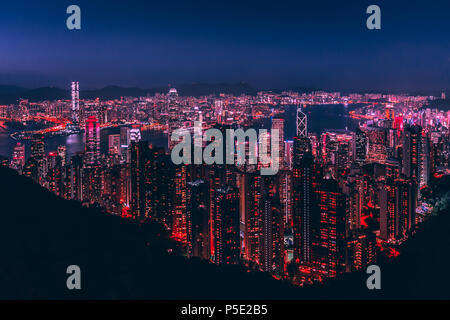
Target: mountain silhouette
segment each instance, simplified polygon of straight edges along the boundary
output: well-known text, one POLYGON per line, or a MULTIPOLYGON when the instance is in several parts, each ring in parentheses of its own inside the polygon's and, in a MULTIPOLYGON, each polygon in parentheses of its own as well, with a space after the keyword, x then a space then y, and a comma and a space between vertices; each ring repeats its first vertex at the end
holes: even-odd
MULTIPOLYGON (((0 85, 0 104, 11 104, 15 103, 20 99, 27 99, 33 102, 37 102, 47 100, 70 99, 71 95, 70 90, 67 90, 55 87, 44 87, 33 89, 26 89, 14 86, 4 86, 0 85)), ((173 86, 177 89, 178 93, 183 96, 193 96, 195 97, 213 94, 232 94, 238 96, 242 94, 256 95, 257 90, 248 84, 243 82, 239 83, 223 83, 211 84, 203 83, 181 84, 173 86)), ((171 86, 164 86, 146 89, 134 87, 123 87, 110 85, 100 89, 92 90, 80 90, 80 99, 92 99, 97 98, 109 100, 110 99, 117 99, 123 97, 138 97, 150 95, 157 93, 167 93, 171 86)))
POLYGON ((29 179, 19 175, 11 169, 0 167, 1 182, 0 187, 0 299, 409 299, 450 299, 447 271, 450 260, 450 238, 448 234, 450 215, 447 209, 426 222, 402 250, 401 255, 394 259, 380 259, 382 290, 368 290, 366 286, 367 275, 364 271, 344 275, 324 283, 302 288, 296 287, 285 281, 276 280, 267 274, 255 271, 249 272, 238 266, 218 266, 196 259, 188 259, 179 255, 176 245, 158 224, 151 222, 140 223, 124 219, 96 209, 82 207, 79 203, 59 198, 29 179), (69 265, 78 265, 81 269, 81 290, 68 290, 66 286, 66 270, 69 265))

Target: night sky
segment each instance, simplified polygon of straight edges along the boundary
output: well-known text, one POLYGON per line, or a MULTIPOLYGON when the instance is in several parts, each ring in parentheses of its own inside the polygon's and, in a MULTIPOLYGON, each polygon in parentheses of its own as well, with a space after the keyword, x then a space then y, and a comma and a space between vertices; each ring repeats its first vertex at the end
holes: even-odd
POLYGON ((314 1, 255 1, 251 0, 205 1, 188 0, 156 1, 79 1, 41 1, 3 0, 0 7, 0 84, 18 85, 32 88, 47 85, 67 87, 71 80, 79 80, 82 89, 112 85, 150 87, 170 84, 200 82, 247 82, 258 88, 275 88, 312 87, 330 90, 435 90, 450 89, 450 1, 350 1, 346 0, 314 1), (382 30, 367 30, 366 25, 366 7, 375 3, 381 7, 382 30), (75 3, 81 7, 81 30, 75 31, 66 29, 66 7, 75 3))

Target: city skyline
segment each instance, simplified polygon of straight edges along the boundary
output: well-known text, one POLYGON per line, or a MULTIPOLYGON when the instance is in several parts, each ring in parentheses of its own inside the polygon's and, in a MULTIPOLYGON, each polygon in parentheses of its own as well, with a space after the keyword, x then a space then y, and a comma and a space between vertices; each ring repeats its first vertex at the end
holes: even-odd
POLYGON ((418 96, 372 93, 365 94, 316 91, 310 93, 288 92, 260 92, 256 95, 214 94, 200 97, 182 96, 173 87, 160 94, 112 99, 83 99, 78 92, 83 83, 74 80, 70 85, 71 99, 34 102, 22 99, 14 104, 0 105, 0 123, 5 130, 0 141, 14 142, 10 156, 0 158, 0 164, 17 171, 60 197, 78 202, 87 207, 100 208, 106 213, 140 223, 157 222, 177 244, 182 256, 195 257, 218 266, 234 265, 271 274, 275 279, 286 280, 298 286, 306 286, 359 271, 384 259, 397 257, 403 248, 439 209, 439 199, 433 201, 428 195, 441 178, 450 174, 450 152, 449 145, 450 111, 440 110, 439 105, 447 96, 418 96), (55 151, 45 147, 54 140, 59 141, 55 151), (255 128, 270 132, 257 138, 255 128), (325 127, 327 114, 331 117, 332 128, 325 127), (270 146, 267 150, 258 143, 270 140, 270 146), (346 119, 340 126, 335 125, 339 118, 346 119), (262 170, 274 167, 267 176, 262 170), (260 151, 269 157, 255 157, 260 151), (316 110, 320 117, 311 121, 316 110), (15 129, 19 122, 25 129, 15 129), (26 143, 31 151, 27 158, 26 143), (68 152, 75 145, 79 150, 68 152))
POLYGON ((0 5, 0 197, 0 237, 0 298, 62 299, 207 299, 216 309, 175 301, 178 315, 217 315, 242 314, 244 303, 222 305, 214 299, 250 299, 248 316, 273 315, 271 302, 262 304, 256 299, 362 299, 449 298, 447 270, 450 240, 445 229, 450 219, 450 41, 450 1, 331 1, 258 0, 217 2, 204 0, 184 1, 34 1, 17 0, 0 5))

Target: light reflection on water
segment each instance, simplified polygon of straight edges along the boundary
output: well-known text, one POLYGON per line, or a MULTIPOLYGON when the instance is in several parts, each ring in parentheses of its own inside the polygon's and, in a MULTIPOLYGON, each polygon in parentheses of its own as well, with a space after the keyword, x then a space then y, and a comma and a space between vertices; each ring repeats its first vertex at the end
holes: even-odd
MULTIPOLYGON (((58 146, 65 145, 67 149, 67 156, 69 158, 79 152, 83 152, 85 147, 84 138, 84 133, 81 133, 68 136, 63 136, 49 137, 45 138, 45 152, 47 153, 52 151, 56 151, 58 146)), ((8 133, 0 133, 0 155, 8 157, 12 156, 13 147, 19 142, 9 137, 9 134, 14 132, 14 130, 8 130, 8 133)), ((142 134, 142 139, 150 142, 156 147, 167 147, 167 136, 162 133, 148 131, 144 131, 142 134)), ((107 153, 108 149, 108 135, 113 134, 120 134, 120 128, 107 128, 100 131, 101 141, 100 148, 102 153, 107 153)), ((27 159, 30 154, 30 140, 24 140, 20 142, 25 144, 25 155, 27 159)))
MULTIPOLYGON (((357 125, 357 121, 348 117, 348 109, 343 105, 317 105, 309 107, 305 110, 308 116, 308 132, 315 132, 319 134, 324 129, 343 129, 347 127, 352 131, 357 125)), ((84 152, 84 133, 61 137, 45 138, 45 148, 46 152, 55 151, 59 145, 66 145, 69 158, 78 152, 84 152)), ((285 139, 291 141, 296 129, 296 106, 290 106, 284 115, 285 121, 285 139)), ((167 136, 162 133, 147 131, 142 132, 142 140, 148 141, 157 147, 163 147, 167 148, 167 136)), ((17 142, 9 137, 9 133, 15 132, 10 130, 8 133, 0 133, 0 155, 11 157, 13 148, 17 142)), ((108 134, 120 134, 120 127, 101 130, 101 144, 100 148, 102 153, 107 153, 108 149, 108 134)), ((30 140, 24 140, 25 146, 26 157, 29 157, 30 147, 30 140)))

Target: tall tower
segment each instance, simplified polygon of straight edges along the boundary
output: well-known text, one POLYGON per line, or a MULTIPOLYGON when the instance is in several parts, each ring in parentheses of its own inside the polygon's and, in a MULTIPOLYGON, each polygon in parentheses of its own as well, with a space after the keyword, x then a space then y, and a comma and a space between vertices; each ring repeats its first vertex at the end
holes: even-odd
POLYGON ((275 274, 282 275, 284 271, 284 218, 280 198, 276 190, 276 185, 278 182, 272 177, 264 177, 263 182, 261 206, 261 239, 260 243, 261 247, 261 259, 260 266, 263 271, 270 272, 274 272, 275 274))
POLYGON ((346 200, 345 196, 342 192, 336 180, 328 179, 323 179, 318 185, 315 191, 317 198, 319 217, 319 231, 317 255, 318 257, 319 268, 325 276, 334 277, 344 270, 345 248, 345 236, 346 200))
POLYGON ((404 129, 403 140, 403 157, 402 170, 404 174, 408 177, 414 177, 418 182, 421 175, 421 157, 422 145, 421 147, 422 139, 422 127, 415 125, 413 126, 408 126, 404 129))
POLYGON ((302 112, 301 107, 298 106, 297 109, 296 124, 297 128, 296 133, 297 137, 307 137, 307 118, 306 114, 302 112))
POLYGON ((238 191, 230 186, 226 185, 215 191, 213 200, 215 203, 212 222, 214 226, 213 240, 215 249, 214 256, 214 262, 219 265, 228 264, 236 264, 239 262, 240 252, 239 221, 239 200, 238 191))
POLYGON ((148 150, 148 143, 145 141, 135 143, 131 143, 130 148, 130 194, 131 192, 130 201, 130 205, 131 213, 133 218, 139 220, 145 218, 146 207, 145 194, 145 166, 146 158, 148 150))
POLYGON ((307 118, 306 114, 302 112, 300 107, 297 107, 296 132, 296 136, 294 136, 294 140, 293 163, 298 165, 303 155, 307 152, 311 151, 311 142, 307 135, 307 118))
POLYGON ((240 190, 245 190, 245 194, 240 195, 242 196, 245 202, 245 219, 244 242, 245 252, 244 256, 246 260, 253 261, 260 265, 261 261, 261 208, 262 194, 261 190, 262 176, 255 172, 250 172, 245 174, 242 189, 240 190))
POLYGON ((294 203, 293 216, 294 253, 294 258, 303 263, 310 263, 313 261, 312 248, 314 240, 316 224, 317 222, 315 197, 313 184, 314 176, 314 159, 311 153, 309 151, 301 158, 299 162, 294 164, 293 169, 293 199, 294 203))
POLYGON ((209 183, 199 179, 195 181, 187 183, 186 216, 186 227, 188 250, 188 257, 196 256, 205 259, 209 259, 209 242, 210 238, 209 227, 209 183))
POLYGON ((186 186, 188 179, 188 171, 186 165, 179 165, 175 167, 174 186, 173 202, 172 213, 172 237, 173 239, 187 245, 186 220, 186 186))
POLYGON ((79 82, 72 82, 71 86, 72 106, 72 122, 74 126, 78 126, 79 124, 79 82))
POLYGON ((172 141, 171 140, 171 136, 173 132, 174 131, 179 128, 178 121, 180 115, 179 114, 179 107, 177 102, 178 94, 176 89, 175 88, 171 88, 167 96, 167 121, 168 143, 168 147, 170 151, 175 146, 176 142, 172 141))
POLYGON ((222 122, 223 106, 224 102, 222 99, 218 99, 214 101, 215 109, 216 122, 220 124, 222 122))
POLYGON ((130 128, 126 127, 121 127, 120 130, 120 136, 121 154, 122 162, 127 162, 127 158, 128 148, 130 144, 130 128))

